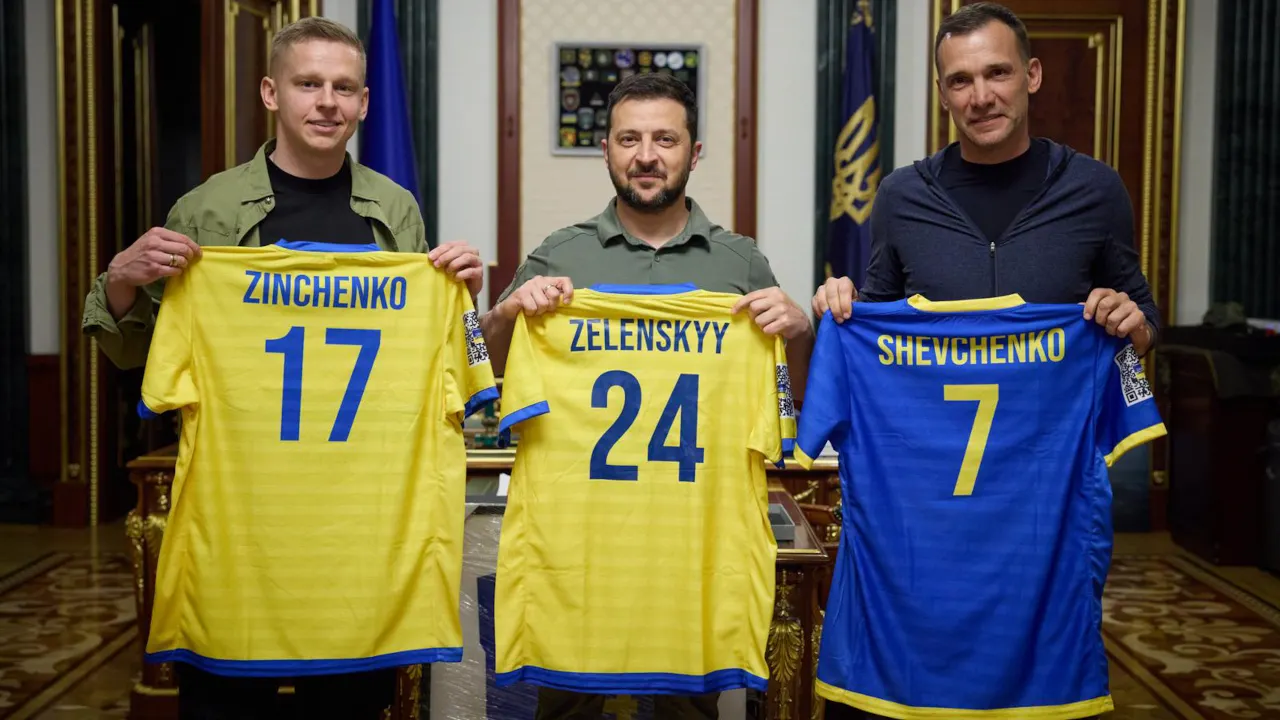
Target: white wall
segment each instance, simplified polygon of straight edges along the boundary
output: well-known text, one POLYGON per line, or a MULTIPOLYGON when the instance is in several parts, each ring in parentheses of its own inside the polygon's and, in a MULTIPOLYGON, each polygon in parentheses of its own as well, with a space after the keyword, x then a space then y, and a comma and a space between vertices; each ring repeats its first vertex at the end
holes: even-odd
POLYGON ((814 217, 815 171, 814 163, 816 82, 814 78, 817 41, 817 0, 766 0, 761 3, 758 69, 758 149, 757 238, 761 251, 766 255, 782 289, 805 309, 814 291, 814 217))
MULTIPOLYGON (((324 0, 323 5, 323 16, 329 19, 344 25, 353 31, 358 31, 358 0, 324 0)), ((349 142, 348 149, 353 159, 359 160, 359 133, 358 129, 349 142)))
POLYGON ((58 354, 62 345, 60 329, 59 224, 57 180, 58 156, 56 148, 56 68, 54 14, 54 3, 27 1, 25 5, 25 54, 27 175, 28 277, 28 308, 29 322, 27 348, 28 354, 58 354))
POLYGON ((895 65, 895 102, 893 159, 895 167, 902 167, 924 157, 927 149, 926 137, 930 95, 933 91, 930 78, 930 49, 932 41, 930 32, 929 3, 919 0, 897 3, 895 65))
POLYGON ((1210 243, 1212 215, 1216 77, 1216 62, 1219 0, 1188 0, 1186 44, 1184 59, 1183 121, 1181 147, 1181 182, 1178 227, 1178 260, 1174 323, 1199 324, 1210 303, 1210 243))
MULTIPOLYGON (((438 178, 439 235, 442 241, 465 239, 478 249, 487 266, 497 258, 497 0, 439 0, 439 57, 441 61, 438 95, 441 108, 466 108, 465 112, 443 111, 438 120, 438 178), (447 71, 456 58, 466 58, 467 72, 447 71)), ((488 308, 488 291, 479 294, 478 303, 482 311, 488 308)))

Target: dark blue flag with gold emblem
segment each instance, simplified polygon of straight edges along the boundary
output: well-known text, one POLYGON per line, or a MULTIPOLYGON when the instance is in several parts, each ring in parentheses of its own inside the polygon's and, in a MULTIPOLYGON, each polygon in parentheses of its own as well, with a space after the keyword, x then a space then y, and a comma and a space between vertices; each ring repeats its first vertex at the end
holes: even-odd
POLYGON ((826 266, 828 276, 848 276, 858 288, 862 286, 870 256, 870 217, 873 201, 881 176, 876 104, 873 92, 875 45, 874 25, 869 0, 859 0, 851 16, 847 34, 843 71, 841 111, 842 128, 836 139, 833 155, 832 195, 829 218, 826 266))

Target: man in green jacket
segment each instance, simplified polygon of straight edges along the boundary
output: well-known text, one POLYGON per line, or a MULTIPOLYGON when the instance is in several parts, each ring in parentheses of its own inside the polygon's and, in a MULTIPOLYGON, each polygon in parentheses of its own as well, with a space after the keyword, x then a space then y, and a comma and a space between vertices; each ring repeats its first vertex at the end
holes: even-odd
MULTIPOLYGON (((287 240, 377 245, 380 249, 403 252, 427 252, 424 225, 415 198, 388 178, 351 160, 345 148, 368 109, 364 50, 358 37, 342 25, 320 18, 307 18, 279 31, 273 41, 269 75, 261 80, 261 100, 276 117, 277 137, 263 145, 251 161, 215 175, 180 199, 170 211, 165 227, 151 229, 111 261, 86 298, 82 326, 115 365, 124 369, 145 365, 164 282, 198 260, 203 245, 261 246, 287 240)), ((186 663, 176 664, 181 718, 273 718, 280 677, 221 677, 186 663)), ((304 717, 379 718, 394 697, 394 670, 299 678, 295 696, 304 717)), ((473 298, 481 289, 483 268, 478 252, 464 242, 450 242, 430 251, 434 264, 467 284, 473 298)))

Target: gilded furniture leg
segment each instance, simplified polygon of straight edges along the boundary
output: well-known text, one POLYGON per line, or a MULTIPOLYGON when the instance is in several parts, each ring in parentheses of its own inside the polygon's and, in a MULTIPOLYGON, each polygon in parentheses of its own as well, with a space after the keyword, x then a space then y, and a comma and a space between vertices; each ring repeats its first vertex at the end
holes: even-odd
MULTIPOLYGON (((131 479, 138 488, 138 505, 127 515, 125 530, 129 540, 135 579, 140 651, 144 653, 149 632, 155 591, 155 575, 170 508, 170 490, 173 477, 170 471, 133 471, 131 479)), ((148 663, 144 661, 140 676, 131 693, 130 718, 156 718, 176 715, 176 702, 177 690, 171 663, 148 663)))
POLYGON ((796 613, 793 598, 798 582, 803 579, 801 572, 782 570, 777 584, 775 610, 767 642, 766 657, 770 673, 771 696, 768 707, 769 717, 778 720, 796 720, 797 691, 801 658, 804 648, 802 623, 796 613))

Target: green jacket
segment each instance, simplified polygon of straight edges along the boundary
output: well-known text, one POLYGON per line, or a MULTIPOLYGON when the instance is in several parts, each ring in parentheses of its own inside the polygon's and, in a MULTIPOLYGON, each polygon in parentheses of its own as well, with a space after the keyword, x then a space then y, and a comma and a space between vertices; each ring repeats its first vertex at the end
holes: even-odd
MULTIPOLYGON (((273 208, 274 194, 269 180, 266 158, 274 149, 275 139, 264 144, 249 162, 216 174, 178 200, 169 212, 164 227, 187 236, 199 245, 220 246, 232 245, 259 246, 259 225, 273 208)), ((424 224, 416 201, 410 193, 383 175, 352 161, 347 155, 353 172, 351 206, 354 212, 370 220, 376 242, 381 249, 404 252, 427 252, 424 224)), ((86 299, 82 319, 82 332, 96 340, 106 356, 119 368, 142 367, 146 361, 157 310, 163 291, 163 279, 144 288, 133 307, 117 321, 111 316, 105 289, 106 272, 97 277, 86 299)))

